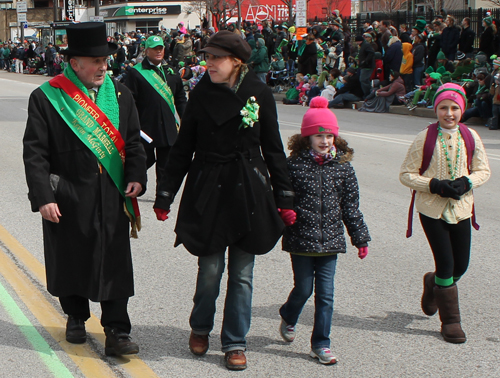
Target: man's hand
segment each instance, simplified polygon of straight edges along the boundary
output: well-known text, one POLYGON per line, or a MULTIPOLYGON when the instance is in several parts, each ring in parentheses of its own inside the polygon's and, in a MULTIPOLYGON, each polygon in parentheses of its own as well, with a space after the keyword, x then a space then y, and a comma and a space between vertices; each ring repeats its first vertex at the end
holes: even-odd
POLYGON ((59 217, 61 217, 61 214, 58 207, 57 203, 49 203, 40 207, 39 206, 39 211, 44 219, 55 223, 59 223, 59 217))
POLYGON ((140 194, 142 190, 142 186, 140 183, 136 182, 129 182, 125 191, 125 196, 128 197, 135 198, 140 194))

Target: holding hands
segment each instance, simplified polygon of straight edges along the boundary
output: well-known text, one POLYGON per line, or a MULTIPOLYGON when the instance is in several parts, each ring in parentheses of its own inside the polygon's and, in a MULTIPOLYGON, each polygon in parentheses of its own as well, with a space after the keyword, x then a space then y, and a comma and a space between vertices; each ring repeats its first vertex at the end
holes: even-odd
POLYGON ((297 216, 295 211, 291 209, 278 209, 278 211, 285 225, 286 226, 290 226, 294 224, 296 220, 297 216))
POLYGON ((162 221, 166 221, 164 220, 168 219, 168 215, 170 211, 170 209, 168 210, 166 210, 158 208, 154 208, 154 211, 156 215, 157 219, 157 220, 162 221))

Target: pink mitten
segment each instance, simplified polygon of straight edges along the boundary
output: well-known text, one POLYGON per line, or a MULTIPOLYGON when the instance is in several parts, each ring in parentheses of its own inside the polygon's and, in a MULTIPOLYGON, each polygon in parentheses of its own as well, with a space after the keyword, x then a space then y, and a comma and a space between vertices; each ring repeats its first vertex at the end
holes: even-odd
POLYGON ((367 247, 362 247, 358 249, 358 256, 360 259, 364 259, 367 256, 368 252, 368 247, 366 246, 367 247))

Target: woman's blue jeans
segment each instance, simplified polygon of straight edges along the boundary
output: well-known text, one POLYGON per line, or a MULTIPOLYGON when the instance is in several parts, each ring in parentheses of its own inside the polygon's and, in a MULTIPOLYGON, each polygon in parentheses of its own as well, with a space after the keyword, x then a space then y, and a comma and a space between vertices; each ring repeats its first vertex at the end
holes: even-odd
MULTIPOLYGON (((251 316, 253 268, 255 256, 235 247, 229 247, 228 254, 228 279, 221 336, 222 350, 225 353, 232 350, 246 350, 246 336, 250 328, 251 316)), ((207 335, 213 330, 216 307, 216 301, 220 291, 220 284, 225 265, 225 252, 198 258, 198 274, 195 294, 193 299, 194 305, 190 318, 190 326, 195 334, 207 335)))
POLYGON ((330 333, 332 320, 334 299, 334 278, 336 267, 337 255, 322 256, 318 257, 314 256, 304 256, 291 254, 292 266, 294 274, 294 287, 291 292, 286 303, 280 309, 280 314, 284 321, 290 325, 296 325, 300 314, 309 297, 315 289, 315 304, 314 325, 311 340, 311 345, 313 349, 318 348, 330 348, 330 333))

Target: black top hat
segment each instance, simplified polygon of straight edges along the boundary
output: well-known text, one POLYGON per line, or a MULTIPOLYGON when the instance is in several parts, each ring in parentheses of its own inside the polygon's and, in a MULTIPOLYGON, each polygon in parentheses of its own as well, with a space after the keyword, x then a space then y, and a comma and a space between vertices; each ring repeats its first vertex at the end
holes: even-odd
POLYGON ((240 36, 234 33, 227 31, 220 31, 213 35, 208 41, 207 46, 198 52, 201 53, 209 53, 218 56, 227 56, 232 55, 245 62, 250 58, 252 51, 248 43, 240 36))
POLYGON ((114 53, 118 50, 118 46, 114 43, 107 41, 106 27, 105 23, 99 22, 86 22, 82 23, 69 25, 66 29, 68 41, 68 48, 59 52, 64 55, 90 57, 100 57, 110 55, 114 53))

